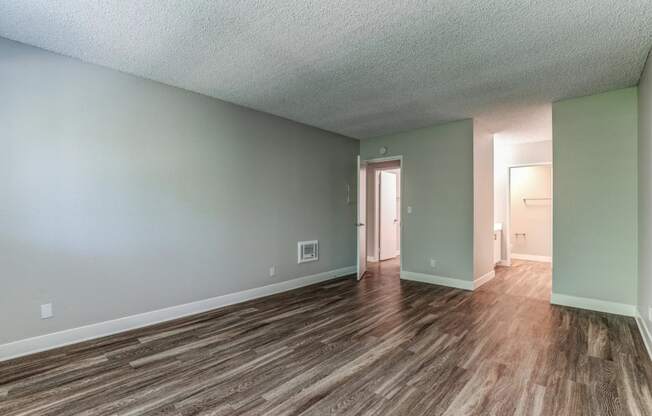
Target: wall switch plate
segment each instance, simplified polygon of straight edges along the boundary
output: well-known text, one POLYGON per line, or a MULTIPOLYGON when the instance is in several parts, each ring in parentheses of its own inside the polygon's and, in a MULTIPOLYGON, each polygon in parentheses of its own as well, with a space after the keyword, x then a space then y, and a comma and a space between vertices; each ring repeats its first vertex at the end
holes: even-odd
POLYGON ((275 266, 271 266, 269 269, 269 276, 271 277, 275 276, 275 266))
POLYGON ((649 307, 648 316, 648 318, 651 322, 652 320, 652 306, 649 307))
POLYGON ((435 268, 436 268, 436 263, 437 263, 435 259, 430 259, 430 267, 435 268))
POLYGON ((412 208, 413 207, 409 206, 407 208, 407 213, 410 214, 412 213, 412 208))
POLYGON ((53 304, 50 303, 46 304, 42 304, 40 307, 41 315, 41 319, 48 319, 53 317, 53 310, 52 305, 53 304))

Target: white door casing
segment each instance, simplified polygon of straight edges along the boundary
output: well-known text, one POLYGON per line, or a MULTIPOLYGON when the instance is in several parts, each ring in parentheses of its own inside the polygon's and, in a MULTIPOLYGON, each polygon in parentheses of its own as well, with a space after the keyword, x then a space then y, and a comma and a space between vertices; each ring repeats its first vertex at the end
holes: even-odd
POLYGON ((357 233, 357 279, 360 280, 366 271, 366 243, 366 198, 366 162, 361 162, 360 156, 357 156, 357 221, 356 225, 357 233))

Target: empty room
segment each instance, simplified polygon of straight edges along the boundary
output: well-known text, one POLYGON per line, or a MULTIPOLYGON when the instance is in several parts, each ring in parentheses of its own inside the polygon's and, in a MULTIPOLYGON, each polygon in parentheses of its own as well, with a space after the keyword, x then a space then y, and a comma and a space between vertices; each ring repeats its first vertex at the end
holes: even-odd
POLYGON ((608 1, 282 1, 94 1, 0 0, 0 416, 236 416, 344 415, 511 416, 652 416, 652 1, 608 1))

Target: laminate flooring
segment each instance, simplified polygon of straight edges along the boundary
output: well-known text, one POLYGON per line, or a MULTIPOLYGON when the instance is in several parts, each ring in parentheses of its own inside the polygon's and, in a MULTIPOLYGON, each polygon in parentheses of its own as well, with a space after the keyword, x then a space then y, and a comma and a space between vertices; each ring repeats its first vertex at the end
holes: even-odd
POLYGON ((551 272, 548 264, 519 261, 511 268, 497 268, 497 277, 474 292, 399 280, 398 259, 370 265, 368 276, 358 283, 354 278, 343 278, 137 330, 0 363, 0 415, 173 415, 177 416, 266 415, 571 415, 652 415, 652 366, 633 318, 549 305, 551 272))

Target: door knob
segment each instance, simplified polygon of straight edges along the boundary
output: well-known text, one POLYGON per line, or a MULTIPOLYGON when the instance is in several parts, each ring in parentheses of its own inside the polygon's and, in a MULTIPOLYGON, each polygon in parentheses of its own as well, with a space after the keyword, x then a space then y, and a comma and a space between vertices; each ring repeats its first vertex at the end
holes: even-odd
POLYGON ((361 227, 359 226, 363 226, 366 224, 362 223, 356 223, 356 226, 361 227))

